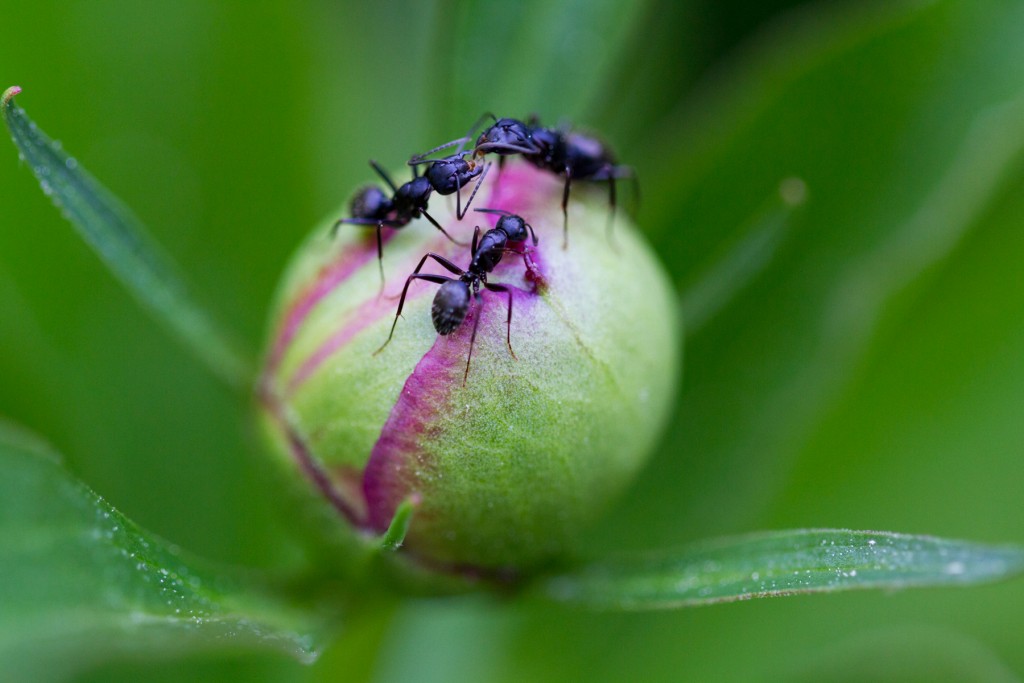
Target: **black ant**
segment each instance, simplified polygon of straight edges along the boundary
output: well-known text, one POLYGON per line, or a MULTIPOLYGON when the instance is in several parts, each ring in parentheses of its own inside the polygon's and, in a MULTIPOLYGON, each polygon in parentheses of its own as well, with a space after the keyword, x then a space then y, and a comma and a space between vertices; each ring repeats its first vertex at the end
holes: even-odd
POLYGON ((350 212, 353 217, 340 219, 333 226, 330 235, 334 236, 341 224, 350 224, 376 227, 378 257, 382 283, 384 278, 382 261, 383 251, 381 231, 384 226, 396 229, 406 226, 414 219, 424 216, 438 230, 454 243, 464 245, 453 238, 427 211, 428 199, 435 188, 427 177, 418 175, 414 168, 413 179, 397 187, 384 169, 375 160, 370 160, 370 165, 389 187, 393 193, 391 198, 377 186, 368 186, 358 191, 350 201, 350 212))
POLYGON ((533 228, 520 216, 498 209, 475 209, 479 212, 501 215, 495 227, 482 234, 480 227, 476 225, 471 246, 472 259, 467 269, 463 270, 444 257, 432 252, 424 255, 414 271, 407 279, 400 298, 395 319, 387 339, 373 355, 380 353, 391 340, 403 309, 408 289, 413 280, 423 280, 441 285, 434 298, 431 310, 432 322, 439 335, 448 335, 458 329, 464 320, 474 298, 478 303, 470 343, 463 384, 468 377, 473 347, 480 318, 481 287, 493 292, 503 292, 508 295, 507 344, 512 357, 517 358, 510 343, 510 329, 512 316, 513 294, 508 285, 487 282, 487 276, 498 264, 506 252, 522 254, 528 270, 534 268, 528 257, 529 249, 520 250, 510 247, 510 243, 522 244, 531 237, 534 247, 539 243, 533 228), (431 258, 459 278, 419 273, 428 258, 431 258))
POLYGON ((490 167, 490 163, 483 164, 481 155, 474 154, 468 161, 462 151, 462 146, 472 139, 472 134, 486 119, 486 114, 476 122, 465 137, 412 157, 407 163, 414 168, 421 164, 430 164, 424 175, 435 191, 442 195, 456 194, 456 218, 461 221, 466 214, 490 167), (461 188, 476 176, 480 176, 464 209, 461 206, 461 188), (427 159, 430 155, 459 143, 455 154, 438 159, 427 159))
MULTIPOLYGON (((543 127, 535 117, 526 122, 511 118, 498 119, 492 114, 485 114, 480 121, 491 117, 495 122, 478 137, 473 152, 474 156, 480 158, 489 153, 499 154, 502 163, 506 156, 518 154, 536 167, 561 175, 565 178, 562 201, 564 239, 563 248, 568 244, 568 201, 572 180, 608 181, 611 212, 608 227, 610 236, 617 204, 615 180, 619 178, 633 179, 635 191, 639 195, 635 172, 631 167, 617 164, 611 150, 597 138, 586 134, 543 127)), ((466 136, 437 147, 431 153, 459 144, 464 145, 471 136, 466 136)))
POLYGON ((477 156, 468 160, 460 153, 434 160, 428 160, 423 157, 433 152, 429 152, 424 155, 413 156, 408 163, 415 168, 418 164, 430 164, 424 175, 434 190, 441 195, 456 194, 456 218, 461 221, 466 214, 490 167, 490 163, 482 164, 477 156), (469 181, 479 176, 478 180, 465 207, 461 207, 461 190, 469 181))

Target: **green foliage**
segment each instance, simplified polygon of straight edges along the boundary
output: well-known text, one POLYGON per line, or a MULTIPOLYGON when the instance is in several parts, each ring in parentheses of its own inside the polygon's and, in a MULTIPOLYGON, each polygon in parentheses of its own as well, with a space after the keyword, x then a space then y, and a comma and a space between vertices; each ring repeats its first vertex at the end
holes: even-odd
POLYGON ((302 661, 313 661, 317 653, 316 641, 323 628, 309 613, 268 598, 268 588, 227 568, 203 566, 164 541, 146 534, 102 499, 67 475, 54 452, 35 438, 0 421, 0 469, 3 473, 0 501, 0 529, 3 541, 0 551, 0 656, 8 681, 73 672, 89 661, 100 661, 114 654, 167 654, 190 649, 271 649, 283 651, 302 661))
MULTIPOLYGON (((766 3, 656 2, 621 17, 595 12, 592 34, 616 25, 607 60, 589 50, 559 57, 548 41, 529 42, 535 15, 493 18, 479 3, 332 4, 184 2, 164 3, 18 3, 5 14, 4 81, 26 86, 43 125, 143 218, 217 313, 251 340, 260 339, 270 293, 298 238, 353 187, 371 178, 362 160, 372 156, 389 165, 458 134, 481 113, 569 115, 609 134, 623 161, 637 167, 644 193, 639 217, 678 285, 685 310, 704 316, 687 341, 686 377, 674 427, 630 498, 584 540, 589 550, 669 547, 695 539, 767 528, 821 526, 897 529, 991 542, 1024 540, 1024 519, 1016 513, 1021 485, 1024 289, 1020 285, 1021 147, 1022 11, 1015 3, 933 2, 825 3, 779 17, 752 38, 742 31, 773 9, 766 3), (787 177, 803 181, 808 199, 796 212, 775 198, 787 177), (561 68, 592 77, 580 90, 559 77, 561 68), (548 105, 552 78, 561 102, 548 105)), ((597 614, 542 604, 511 606, 481 599, 407 603, 397 611, 364 616, 314 667, 218 654, 180 662, 111 663, 81 679, 328 680, 374 676, 376 680, 935 680, 1014 680, 1024 669, 1019 637, 1024 587, 1016 583, 966 590, 839 595, 652 614, 597 614)), ((296 557, 273 523, 276 491, 255 475, 244 420, 250 408, 219 388, 137 310, 66 228, 11 152, 0 172, 6 221, 0 233, 0 310, 4 311, 0 410, 54 440, 74 473, 141 524, 205 556, 263 566, 291 566, 296 557)))
POLYGON ((680 551, 661 551, 646 557, 597 561, 593 565, 543 582, 543 595, 557 601, 599 608, 632 610, 665 609, 767 597, 876 588, 896 589, 909 587, 966 584, 1002 578, 1024 571, 1024 550, 1013 546, 997 547, 925 537, 881 532, 860 532, 844 530, 803 530, 778 532, 708 542, 680 551))
POLYGON ((254 374, 230 340, 191 299, 181 277, 159 247, 148 236, 136 217, 83 169, 74 158, 65 153, 61 145, 55 144, 13 101, 21 88, 12 86, 3 95, 0 106, 2 116, 22 159, 31 167, 43 191, 129 290, 163 322, 167 324, 218 375, 231 384, 244 388, 251 384, 254 374))

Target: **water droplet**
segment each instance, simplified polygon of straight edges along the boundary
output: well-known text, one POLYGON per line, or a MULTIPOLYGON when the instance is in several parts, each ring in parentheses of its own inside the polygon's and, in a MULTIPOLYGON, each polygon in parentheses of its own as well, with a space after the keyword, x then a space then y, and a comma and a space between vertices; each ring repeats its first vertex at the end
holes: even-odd
POLYGON ((77 169, 78 163, 76 159, 72 157, 68 157, 65 161, 65 165, 67 169, 73 171, 77 169))

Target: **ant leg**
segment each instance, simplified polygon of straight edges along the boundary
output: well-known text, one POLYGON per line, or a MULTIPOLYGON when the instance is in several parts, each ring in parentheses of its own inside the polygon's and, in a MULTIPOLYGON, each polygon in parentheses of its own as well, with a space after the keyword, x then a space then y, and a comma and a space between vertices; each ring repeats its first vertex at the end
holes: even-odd
POLYGON ((634 211, 639 208, 640 198, 640 189, 638 180, 635 171, 632 167, 623 165, 613 166, 610 165, 594 176, 592 179, 596 181, 604 180, 627 179, 631 180, 632 191, 634 199, 634 211))
POLYGON ((627 178, 631 180, 634 197, 634 211, 639 210, 640 200, 641 196, 639 182, 635 172, 633 168, 628 166, 618 166, 614 168, 614 177, 619 178, 627 178))
POLYGON ((428 221, 452 242, 460 246, 466 246, 466 244, 455 239, 425 210, 420 209, 420 212, 428 221))
POLYGON ((538 245, 538 239, 533 228, 531 224, 523 222, 527 228, 532 237, 532 242, 535 247, 538 245))
POLYGON ((339 227, 343 224, 349 224, 365 226, 375 226, 379 224, 384 227, 400 228, 405 224, 397 223, 393 220, 389 219, 357 218, 343 218, 337 220, 332 227, 331 235, 335 236, 339 227))
MULTIPOLYGON (((632 181, 633 193, 635 201, 635 208, 638 208, 640 195, 639 188, 639 184, 635 172, 632 167, 626 166, 610 166, 606 172, 602 175, 607 178, 609 185, 609 202, 611 208, 607 230, 609 243, 614 245, 613 232, 613 224, 617 212, 616 189, 616 179, 628 178, 632 181)), ((595 179, 603 179, 599 177, 595 179)))
MULTIPOLYGON (((453 279, 444 276, 425 274, 421 274, 415 272, 407 278, 407 279, 401 295, 395 319, 387 339, 372 355, 376 356, 384 349, 391 340, 398 320, 401 315, 408 289, 412 281, 417 279, 442 284, 453 279)), ((426 259, 426 255, 420 264, 420 268, 426 259)))
POLYGON ((472 239, 471 250, 471 254, 475 255, 477 250, 478 243, 481 230, 479 226, 474 226, 474 234, 472 239))
POLYGON ((539 272, 530 254, 535 250, 525 246, 522 251, 514 248, 507 247, 502 250, 505 253, 512 253, 523 257, 525 266, 529 274, 534 277, 539 277, 539 272))
POLYGON ((433 252, 427 252, 421 259, 414 270, 413 275, 419 274, 427 259, 431 258, 447 270, 455 275, 462 276, 465 272, 449 260, 433 252))
POLYGON ((392 180, 385 170, 374 160, 371 159, 369 162, 371 166, 375 171, 384 181, 392 191, 392 193, 397 193, 397 188, 392 180))
POLYGON ((507 344, 512 357, 517 360, 518 359, 511 346, 510 337, 510 329, 512 316, 513 298, 512 289, 505 285, 494 283, 484 283, 484 287, 490 291, 495 292, 505 292, 508 296, 507 334, 507 344))
POLYGON ((606 229, 608 242, 613 246, 615 245, 613 234, 614 223, 617 205, 616 198, 616 190, 615 175, 609 176, 609 195, 610 211, 606 229))
POLYGON ((474 314, 474 323, 471 335, 469 351, 467 357, 467 361, 464 375, 463 386, 465 386, 467 381, 475 339, 479 323, 482 316, 482 300, 478 292, 475 298, 476 302, 474 314))
POLYGON ((492 164, 489 161, 485 166, 463 211, 460 207, 460 200, 461 188, 457 189, 457 219, 460 220, 468 213, 469 208, 488 172, 492 164))
POLYGON ((350 224, 376 228, 376 240, 378 256, 378 262, 381 280, 381 292, 383 289, 385 280, 383 266, 383 252, 382 227, 399 228, 403 226, 392 221, 384 220, 365 219, 352 218, 348 219, 340 219, 332 226, 331 233, 332 238, 336 236, 339 227, 343 224, 350 224))
POLYGON ((378 253, 378 262, 380 278, 380 288, 378 296, 383 293, 385 283, 385 279, 383 265, 383 256, 382 233, 383 223, 378 223, 376 227, 376 238, 378 253))
POLYGON ((456 196, 456 214, 457 220, 461 220, 463 216, 461 209, 461 182, 457 174, 455 180, 456 184, 456 188, 455 192, 456 196))
MULTIPOLYGON (((383 225, 388 224, 386 221, 382 221, 378 219, 362 218, 343 218, 337 220, 333 225, 330 232, 330 237, 335 238, 341 225, 346 224, 365 226, 375 226, 379 224, 383 225)), ((396 227, 390 225, 388 227, 396 227)))
POLYGON ((336 238, 338 230, 345 221, 344 219, 338 219, 332 226, 329 232, 330 239, 336 238))
POLYGON ((450 272, 461 277, 466 272, 447 259, 435 253, 431 252, 423 257, 419 263, 414 273, 418 273, 424 264, 427 258, 431 258, 434 260, 450 272))
POLYGON ((563 216, 563 250, 567 249, 568 245, 568 217, 567 208, 571 185, 571 171, 567 166, 565 169, 565 182, 563 192, 562 204, 563 216))
POLYGON ((633 196, 634 200, 633 205, 633 213, 639 210, 641 196, 639 182, 634 169, 629 166, 616 166, 612 168, 611 178, 627 178, 631 180, 633 196))
POLYGON ((534 284, 534 292, 536 293, 538 286, 543 285, 545 281, 543 276, 532 258, 531 254, 533 250, 528 249, 523 252, 524 264, 527 270, 527 279, 532 280, 534 284))

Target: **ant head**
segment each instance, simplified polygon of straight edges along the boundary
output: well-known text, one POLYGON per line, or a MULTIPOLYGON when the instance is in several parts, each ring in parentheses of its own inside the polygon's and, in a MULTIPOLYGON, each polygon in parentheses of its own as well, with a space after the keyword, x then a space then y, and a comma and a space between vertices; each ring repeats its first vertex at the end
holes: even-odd
POLYGON ((391 200, 383 190, 376 186, 368 186, 357 191, 350 201, 350 213, 353 218, 382 218, 391 210, 391 200))
POLYGON ((496 229, 499 229, 506 233, 509 241, 516 242, 523 242, 527 240, 529 236, 527 225, 523 218, 514 214, 502 215, 496 223, 496 229))
POLYGON ((462 154, 456 154, 433 161, 428 168, 424 177, 428 179, 430 184, 438 193, 445 195, 453 193, 465 186, 474 178, 480 175, 483 170, 483 165, 475 162, 476 160, 467 161, 462 154))
POLYGON ((520 152, 524 149, 529 149, 533 147, 531 140, 531 129, 527 124, 516 119, 504 118, 498 120, 489 128, 482 133, 477 140, 475 150, 477 154, 492 152, 498 153, 509 152, 520 152))

